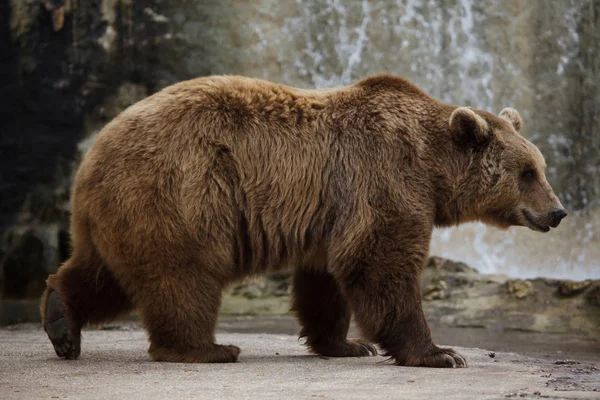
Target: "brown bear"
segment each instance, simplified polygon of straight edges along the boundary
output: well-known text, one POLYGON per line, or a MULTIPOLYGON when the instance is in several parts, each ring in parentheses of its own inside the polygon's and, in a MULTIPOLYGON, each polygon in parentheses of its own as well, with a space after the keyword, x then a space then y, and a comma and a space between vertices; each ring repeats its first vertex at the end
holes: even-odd
POLYGON ((477 220, 502 227, 520 225, 546 232, 567 214, 545 178, 546 163, 536 147, 518 134, 522 118, 509 107, 496 116, 484 111, 441 103, 402 78, 382 74, 339 89, 303 90, 256 79, 231 76, 206 77, 175 84, 128 108, 102 130, 77 172, 72 197, 73 256, 48 280, 41 307, 44 327, 59 357, 74 359, 80 355, 80 331, 84 325, 106 322, 129 310, 136 309, 150 338, 149 356, 158 361, 189 362, 232 362, 238 360, 239 347, 215 344, 215 329, 223 288, 239 278, 293 267, 293 307, 310 352, 332 357, 376 355, 375 342, 400 366, 467 367, 465 359, 453 350, 435 346, 421 306, 420 278, 434 226, 450 226, 477 220), (351 315, 355 318, 364 339, 346 339, 351 315))

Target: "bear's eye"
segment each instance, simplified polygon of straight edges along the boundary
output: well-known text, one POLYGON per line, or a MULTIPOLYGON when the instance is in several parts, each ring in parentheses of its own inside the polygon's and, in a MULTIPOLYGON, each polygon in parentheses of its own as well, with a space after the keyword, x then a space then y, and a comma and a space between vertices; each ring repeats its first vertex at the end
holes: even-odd
POLYGON ((536 178, 536 172, 533 170, 526 170, 526 171, 522 173, 522 179, 525 181, 529 182, 533 182, 536 178))

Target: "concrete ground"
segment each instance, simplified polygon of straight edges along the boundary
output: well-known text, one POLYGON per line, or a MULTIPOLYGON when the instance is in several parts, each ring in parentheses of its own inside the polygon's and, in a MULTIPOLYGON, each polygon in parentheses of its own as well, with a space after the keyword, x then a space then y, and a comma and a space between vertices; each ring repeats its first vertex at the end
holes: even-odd
POLYGON ((237 333, 219 333, 219 343, 239 345, 242 349, 239 362, 234 364, 174 364, 151 362, 146 353, 148 344, 145 333, 134 325, 105 330, 92 330, 84 332, 81 357, 77 361, 58 360, 44 332, 36 325, 29 324, 0 329, 0 399, 66 398, 77 399, 184 399, 188 398, 201 399, 316 399, 500 399, 507 398, 600 399, 600 363, 537 358, 510 353, 496 352, 493 358, 486 349, 460 348, 460 352, 467 357, 470 367, 466 369, 438 369, 398 367, 385 362, 385 357, 338 359, 308 355, 296 336, 281 334, 237 333))

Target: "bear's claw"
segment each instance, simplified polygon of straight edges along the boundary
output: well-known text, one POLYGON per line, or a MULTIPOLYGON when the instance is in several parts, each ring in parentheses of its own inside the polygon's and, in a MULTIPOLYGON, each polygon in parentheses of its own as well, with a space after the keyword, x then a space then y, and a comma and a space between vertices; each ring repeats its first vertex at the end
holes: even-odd
POLYGON ((320 344, 314 343, 308 344, 310 352, 316 354, 329 357, 365 357, 378 355, 378 351, 372 344, 360 339, 347 339, 345 341, 333 344, 332 343, 326 344, 320 344))
POLYGON ((349 339, 349 342, 360 346, 360 348, 364 351, 361 351, 361 356, 377 356, 378 352, 376 348, 371 344, 363 341, 359 339, 349 339))
POLYGON ((458 353, 452 352, 451 354, 447 354, 451 357, 452 357, 456 364, 455 368, 456 367, 463 368, 468 368, 468 364, 466 359, 460 354, 458 353))
POLYGON ((399 365, 414 366, 440 368, 468 368, 468 363, 464 357, 452 349, 436 347, 426 354, 417 358, 412 359, 405 363, 399 363, 399 365))

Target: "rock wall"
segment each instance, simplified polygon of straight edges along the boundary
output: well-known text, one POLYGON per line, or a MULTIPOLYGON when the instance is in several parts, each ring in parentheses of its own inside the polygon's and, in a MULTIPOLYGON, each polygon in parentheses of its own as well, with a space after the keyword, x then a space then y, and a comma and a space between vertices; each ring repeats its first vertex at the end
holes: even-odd
MULTIPOLYGON (((120 1, 110 0, 87 2, 72 0, 11 0, 0 3, 0 89, 3 95, 0 99, 0 119, 2 123, 2 136, 0 140, 0 273, 5 297, 16 299, 39 296, 45 279, 69 254, 68 220, 70 211, 69 196, 73 172, 95 133, 126 107, 167 85, 192 76, 176 62, 187 50, 177 46, 178 40, 172 40, 166 47, 162 40, 168 29, 163 20, 150 11, 156 1, 120 1)), ((195 72, 203 76, 210 71, 199 67, 195 72)))

